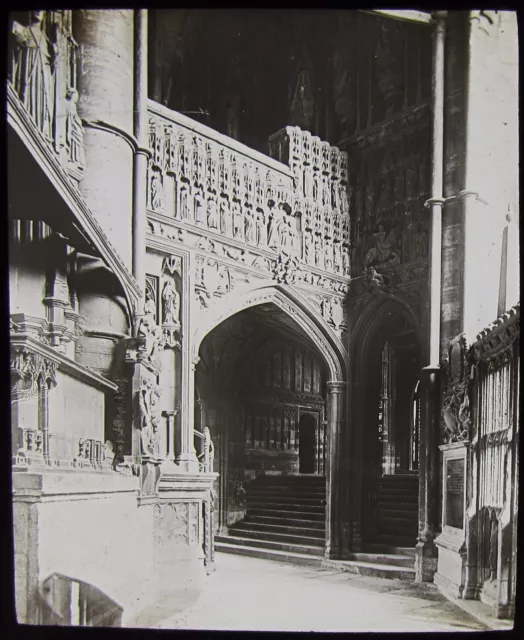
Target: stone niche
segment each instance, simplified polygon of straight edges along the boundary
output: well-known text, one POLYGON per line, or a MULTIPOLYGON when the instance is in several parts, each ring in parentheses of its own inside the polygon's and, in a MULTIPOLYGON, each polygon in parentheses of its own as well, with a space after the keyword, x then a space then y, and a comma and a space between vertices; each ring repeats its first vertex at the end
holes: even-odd
POLYGON ((434 582, 440 588, 456 597, 462 597, 465 583, 466 569, 466 485, 469 441, 442 445, 438 448, 442 451, 442 533, 436 538, 435 543, 438 549, 438 557, 437 572, 434 577, 434 582))

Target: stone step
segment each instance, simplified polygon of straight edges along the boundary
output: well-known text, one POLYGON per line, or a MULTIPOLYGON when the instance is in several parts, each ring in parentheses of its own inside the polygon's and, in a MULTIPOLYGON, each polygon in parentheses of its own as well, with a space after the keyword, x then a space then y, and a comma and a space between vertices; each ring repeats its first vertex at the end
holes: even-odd
MULTIPOLYGON (((280 524, 270 524, 250 521, 245 519, 235 524, 230 527, 230 531, 232 527, 249 527, 250 530, 277 534, 287 534, 301 536, 307 536, 312 538, 316 538, 324 540, 325 536, 324 528, 318 528, 299 526, 298 524, 295 526, 288 526, 280 524)), ((279 523, 282 521, 278 520, 279 523)))
POLYGON ((215 543, 224 543, 232 545, 246 546, 256 548, 267 549, 275 551, 283 551, 289 553, 296 553, 317 556, 324 556, 324 546, 316 546, 278 542, 233 536, 216 536, 215 543))
POLYGON ((389 564, 381 564, 352 560, 346 560, 342 561, 336 560, 325 560, 322 564, 322 568, 336 569, 359 575, 413 581, 416 570, 389 564))
POLYGON ((247 494, 247 499, 248 503, 260 503, 262 502, 270 504, 298 504, 306 506, 324 506, 326 501, 324 497, 301 497, 282 495, 273 496, 261 495, 247 494))
POLYGON ((325 542, 324 537, 313 537, 297 534, 293 534, 278 532, 259 531, 250 527, 248 522, 247 524, 239 524, 229 527, 229 536, 247 538, 259 540, 265 540, 271 542, 283 542, 293 544, 311 546, 320 546, 323 550, 325 542))
POLYGON ((323 522, 325 521, 325 514, 312 512, 311 511, 303 512, 291 510, 258 507, 256 508, 248 508, 247 515, 266 516, 274 518, 283 519, 312 520, 323 522))
POLYGON ((259 515, 248 512, 244 519, 245 522, 265 524, 266 525, 278 525, 294 527, 301 527, 314 528, 324 532, 325 529, 325 518, 317 519, 313 519, 290 517, 279 516, 275 517, 270 515, 265 514, 259 515))
POLYGON ((215 551, 218 552, 234 554, 274 561, 294 563, 300 565, 316 567, 320 568, 322 563, 323 558, 299 553, 292 553, 281 551, 264 549, 255 547, 244 546, 240 546, 223 542, 217 542, 215 545, 215 551))
POLYGON ((383 553, 361 552, 357 553, 353 553, 349 559, 353 561, 364 562, 374 564, 397 566, 412 569, 414 568, 414 557, 405 554, 383 553))
POLYGON ((247 491, 247 495, 281 496, 306 497, 326 497, 326 491, 324 487, 320 488, 302 488, 274 486, 276 487, 267 486, 269 487, 248 487, 247 491))
POLYGON ((258 510, 262 509, 266 510, 298 512, 316 514, 323 514, 325 511, 325 506, 321 505, 299 504, 280 502, 268 503, 261 500, 257 501, 248 501, 247 506, 247 510, 258 510))
POLYGON ((378 519, 381 521, 388 521, 397 522, 414 523, 418 522, 418 512, 403 511, 393 510, 378 510, 378 519))
POLYGON ((378 543, 365 543, 364 548, 366 553, 373 553, 393 555, 401 555, 406 556, 414 560, 415 556, 415 548, 410 546, 406 547, 402 547, 394 546, 386 544, 378 543))
POLYGON ((400 535, 396 535, 388 533, 378 533, 369 538, 369 544, 375 544, 386 545, 390 547, 414 547, 417 539, 417 534, 412 535, 408 534, 400 535))

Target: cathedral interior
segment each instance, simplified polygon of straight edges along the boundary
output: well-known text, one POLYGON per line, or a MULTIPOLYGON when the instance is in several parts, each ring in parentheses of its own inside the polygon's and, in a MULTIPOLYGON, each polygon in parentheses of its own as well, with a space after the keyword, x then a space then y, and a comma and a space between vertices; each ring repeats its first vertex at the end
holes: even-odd
POLYGON ((8 82, 9 302, 11 344, 11 413, 17 617, 28 624, 131 625, 148 593, 195 590, 215 567, 215 551, 279 560, 345 563, 345 571, 435 583, 451 597, 483 600, 498 618, 512 618, 515 608, 519 381, 518 184, 516 23, 512 12, 404 12, 329 10, 24 10, 10 14, 8 82), (85 613, 93 601, 105 602, 106 613, 85 613), (98 528, 101 542, 88 537, 98 528))

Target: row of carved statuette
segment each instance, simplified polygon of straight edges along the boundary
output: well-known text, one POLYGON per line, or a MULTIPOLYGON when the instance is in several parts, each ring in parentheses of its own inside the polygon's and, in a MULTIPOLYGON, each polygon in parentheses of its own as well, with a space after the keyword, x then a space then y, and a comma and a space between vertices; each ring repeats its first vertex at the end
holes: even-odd
POLYGON ((57 367, 56 363, 48 360, 40 354, 31 351, 26 347, 22 345, 13 345, 11 348, 11 367, 12 385, 11 392, 14 397, 19 393, 26 392, 31 395, 39 393, 39 384, 44 384, 48 386, 52 386, 56 385, 56 371, 57 367))

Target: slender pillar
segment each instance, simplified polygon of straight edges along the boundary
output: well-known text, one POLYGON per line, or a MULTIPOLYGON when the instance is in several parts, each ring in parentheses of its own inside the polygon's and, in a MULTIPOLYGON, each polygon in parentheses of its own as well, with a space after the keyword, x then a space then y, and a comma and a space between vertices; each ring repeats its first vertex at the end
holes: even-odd
POLYGON ((328 451, 326 469, 326 479, 327 483, 326 490, 327 497, 326 512, 326 538, 325 555, 326 559, 338 558, 340 554, 339 517, 340 511, 339 504, 341 479, 340 475, 341 435, 343 424, 343 397, 346 387, 346 383, 342 381, 328 381, 327 386, 327 397, 328 451))
POLYGON ((182 470, 189 472, 198 472, 198 460, 194 445, 194 414, 195 392, 195 370, 199 360, 198 356, 192 359, 186 357, 189 361, 184 368, 182 379, 182 383, 183 403, 181 415, 179 440, 180 446, 178 457, 176 462, 182 470))
POLYGON ((432 197, 427 204, 431 206, 431 238, 429 267, 430 297, 429 324, 429 366, 424 368, 421 373, 420 386, 421 412, 420 417, 419 494, 419 533, 416 548, 415 565, 417 582, 431 581, 436 570, 437 560, 437 550, 434 544, 434 540, 438 532, 438 513, 440 460, 438 447, 440 434, 440 333, 441 309, 442 230, 443 181, 444 143, 444 62, 445 28, 444 14, 438 12, 433 15, 435 21, 433 53, 432 102, 433 115, 432 128, 432 197))
POLYGON ((175 418, 178 412, 177 410, 172 410, 170 411, 164 411, 163 414, 167 419, 167 458, 170 462, 175 460, 175 418))
MULTIPOLYGON (((147 148, 148 144, 147 92, 148 86, 148 60, 147 56, 148 48, 148 11, 143 9, 135 11, 135 63, 134 86, 134 133, 138 146, 135 153, 134 162, 132 245, 132 270, 135 278, 141 287, 145 287, 145 270, 147 215, 146 211, 147 199, 147 173, 149 152, 147 148)), ((139 303, 138 314, 142 314, 144 301, 142 298, 139 303)))

